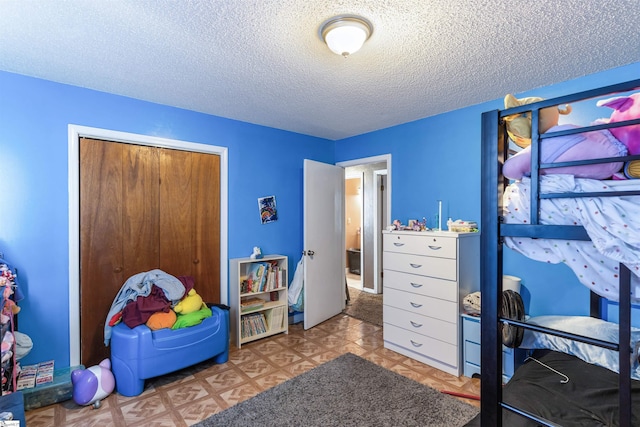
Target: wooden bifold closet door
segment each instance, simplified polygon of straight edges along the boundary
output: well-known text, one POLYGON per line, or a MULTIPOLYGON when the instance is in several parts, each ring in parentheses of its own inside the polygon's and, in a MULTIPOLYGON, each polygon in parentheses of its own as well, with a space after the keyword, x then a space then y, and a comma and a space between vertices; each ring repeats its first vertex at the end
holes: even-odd
POLYGON ((193 276, 195 287, 205 302, 220 303, 220 157, 216 155, 80 138, 80 305, 81 363, 89 367, 109 356, 109 348, 104 345, 104 330, 105 320, 114 298, 127 279, 135 274, 157 268, 175 276, 193 276))

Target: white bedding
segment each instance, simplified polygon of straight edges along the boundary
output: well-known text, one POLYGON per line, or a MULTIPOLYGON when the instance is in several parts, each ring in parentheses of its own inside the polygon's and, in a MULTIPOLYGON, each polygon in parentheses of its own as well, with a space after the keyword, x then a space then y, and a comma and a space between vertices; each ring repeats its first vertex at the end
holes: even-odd
MULTIPOLYGON (((632 271, 632 300, 636 303, 640 302, 640 195, 619 197, 543 199, 540 203, 540 223, 546 225, 583 225, 592 241, 579 241, 548 239, 538 239, 509 237, 504 240, 508 247, 532 259, 553 264, 564 262, 575 272, 580 282, 601 296, 618 302, 619 262, 623 263, 632 271)), ((540 185, 541 193, 574 192, 594 192, 615 191, 625 189, 640 189, 640 180, 606 181, 576 178, 572 175, 554 174, 541 176, 540 185)), ((504 209, 503 213, 506 223, 528 223, 530 216, 529 204, 530 198, 530 178, 524 178, 509 185, 503 194, 504 209)))

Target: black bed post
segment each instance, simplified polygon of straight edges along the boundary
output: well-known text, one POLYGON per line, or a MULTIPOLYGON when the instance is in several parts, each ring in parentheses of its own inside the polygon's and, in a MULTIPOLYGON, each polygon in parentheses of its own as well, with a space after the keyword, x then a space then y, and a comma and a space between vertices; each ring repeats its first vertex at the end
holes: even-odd
POLYGON ((499 152, 503 150, 500 143, 498 110, 482 113, 481 181, 481 308, 481 426, 502 426, 501 408, 500 403, 502 399, 501 375, 502 369, 501 342, 498 338, 498 304, 501 285, 498 280, 502 270, 502 246, 499 240, 499 204, 502 187, 499 177, 499 152))
POLYGON ((631 382, 631 359, 629 355, 631 354, 631 344, 630 346, 631 335, 631 272, 627 266, 621 263, 620 268, 619 291, 619 351, 618 355, 619 359, 619 410, 620 408, 619 422, 620 426, 631 426, 632 417, 631 382))

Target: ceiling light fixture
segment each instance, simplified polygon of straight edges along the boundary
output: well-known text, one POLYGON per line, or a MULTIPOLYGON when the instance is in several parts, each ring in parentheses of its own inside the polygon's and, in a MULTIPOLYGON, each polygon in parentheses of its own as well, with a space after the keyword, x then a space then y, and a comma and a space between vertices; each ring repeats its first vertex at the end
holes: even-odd
POLYGON ((364 18, 350 15, 341 15, 330 19, 323 24, 320 29, 320 34, 322 38, 331 50, 335 53, 345 57, 359 50, 370 36, 373 30, 371 23, 364 18))

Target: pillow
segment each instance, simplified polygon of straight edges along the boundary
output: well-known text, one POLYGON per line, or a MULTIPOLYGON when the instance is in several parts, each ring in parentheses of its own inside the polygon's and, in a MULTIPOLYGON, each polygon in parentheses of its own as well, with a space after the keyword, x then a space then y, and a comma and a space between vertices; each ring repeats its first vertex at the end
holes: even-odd
MULTIPOLYGON (((589 363, 597 365, 619 373, 618 351, 616 351, 552 335, 530 330, 525 330, 523 341, 519 348, 534 349, 548 349, 573 355, 589 363)), ((614 343, 618 343, 618 324, 586 316, 552 316, 531 317, 527 323, 559 330, 614 343)), ((631 365, 631 377, 640 380, 640 364, 638 358, 638 350, 640 346, 640 329, 631 327, 631 340, 632 356, 631 365)))

